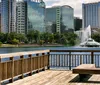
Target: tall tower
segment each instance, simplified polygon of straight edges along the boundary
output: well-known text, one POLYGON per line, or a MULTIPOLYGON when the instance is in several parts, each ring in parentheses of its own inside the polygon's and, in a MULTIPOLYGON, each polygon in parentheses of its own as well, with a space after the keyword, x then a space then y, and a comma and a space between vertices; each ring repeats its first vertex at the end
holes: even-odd
POLYGON ((10 32, 8 31, 9 27, 9 14, 8 7, 9 9, 9 4, 8 0, 1 0, 1 4, 2 2, 1 7, 1 32, 6 33, 10 32))
POLYGON ((9 0, 9 32, 16 32, 16 0, 9 0))
POLYGON ((17 29, 17 33, 19 33, 26 34, 27 32, 27 3, 23 1, 19 1, 18 3, 17 1, 17 13, 16 11, 17 19, 16 17, 17 27, 16 25, 17 29))
POLYGON ((17 31, 16 30, 16 0, 1 0, 2 3, 1 8, 2 8, 1 11, 2 9, 1 14, 1 32, 8 33, 17 31))
POLYGON ((95 28, 94 29, 100 28, 100 2, 94 2, 92 3, 83 3, 82 6, 82 10, 83 24, 83 28, 87 28, 90 24, 91 28, 95 28))

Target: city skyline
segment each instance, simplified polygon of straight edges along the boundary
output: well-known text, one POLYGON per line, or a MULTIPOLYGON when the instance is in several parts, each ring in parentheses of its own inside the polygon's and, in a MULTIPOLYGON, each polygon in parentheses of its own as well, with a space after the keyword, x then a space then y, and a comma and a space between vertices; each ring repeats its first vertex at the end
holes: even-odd
MULTIPOLYGON (((82 18, 82 3, 89 3, 96 2, 100 1, 100 0, 43 0, 45 3, 47 8, 50 7, 58 5, 62 5, 60 6, 64 5, 68 5, 72 7, 73 9, 74 7, 74 15, 75 17, 79 17, 82 18)), ((21 0, 15 0, 18 1, 23 1, 21 0)), ((1 1, 2 0, 0 0, 0 1, 1 1)))
POLYGON ((100 1, 100 0, 44 0, 44 2, 45 2, 47 7, 51 7, 57 5, 68 5, 72 7, 73 9, 74 7, 74 15, 75 17, 79 17, 82 18, 82 3, 87 3, 96 2, 100 1))

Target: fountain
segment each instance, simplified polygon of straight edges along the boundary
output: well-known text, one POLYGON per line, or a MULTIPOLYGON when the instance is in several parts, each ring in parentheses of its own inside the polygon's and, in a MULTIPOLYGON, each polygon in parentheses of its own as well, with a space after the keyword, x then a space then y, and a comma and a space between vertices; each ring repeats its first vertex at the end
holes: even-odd
POLYGON ((81 40, 82 38, 80 45, 80 46, 85 47, 99 47, 100 45, 100 43, 97 42, 91 38, 91 26, 89 25, 86 29, 82 30, 82 36, 81 40))

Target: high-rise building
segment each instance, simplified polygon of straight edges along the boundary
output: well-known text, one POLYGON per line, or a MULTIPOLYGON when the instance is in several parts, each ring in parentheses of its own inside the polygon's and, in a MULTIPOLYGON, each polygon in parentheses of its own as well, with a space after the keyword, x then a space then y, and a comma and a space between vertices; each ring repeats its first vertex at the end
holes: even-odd
POLYGON ((28 32, 30 30, 37 30, 41 32, 45 32, 45 4, 42 0, 39 2, 31 1, 27 1, 27 28, 28 32))
POLYGON ((57 6, 49 8, 46 8, 46 19, 45 17, 46 21, 46 28, 47 32, 57 32, 61 33, 66 31, 70 31, 68 30, 73 31, 74 29, 74 13, 73 8, 67 5, 63 5, 65 6, 57 6))
POLYGON ((51 33, 56 31, 56 8, 46 8, 46 18, 45 16, 46 24, 46 31, 51 33))
POLYGON ((82 9, 83 23, 83 28, 85 28, 89 26, 87 25, 91 25, 91 28, 100 28, 100 2, 95 2, 93 3, 86 3, 82 4, 82 9))
POLYGON ((1 13, 0 15, 0 33, 1 31, 1 13))
POLYGON ((0 3, 0 33, 1 31, 1 1, 0 3))
POLYGON ((9 32, 16 32, 16 0, 9 0, 9 32))
POLYGON ((8 0, 1 0, 1 32, 8 33, 9 31, 9 12, 8 7, 9 9, 9 4, 8 0))
POLYGON ((17 4, 17 33, 20 33, 27 34, 29 30, 37 30, 41 32, 44 32, 45 30, 45 2, 44 4, 43 0, 41 0, 39 3, 39 0, 38 1, 28 0, 22 0, 24 1, 19 1, 17 4))
POLYGON ((23 1, 19 1, 18 3, 17 1, 17 33, 19 33, 26 34, 27 32, 27 3, 23 1))
POLYGON ((1 4, 2 2, 1 7, 1 32, 7 33, 10 32, 16 32, 16 0, 1 0, 1 4))

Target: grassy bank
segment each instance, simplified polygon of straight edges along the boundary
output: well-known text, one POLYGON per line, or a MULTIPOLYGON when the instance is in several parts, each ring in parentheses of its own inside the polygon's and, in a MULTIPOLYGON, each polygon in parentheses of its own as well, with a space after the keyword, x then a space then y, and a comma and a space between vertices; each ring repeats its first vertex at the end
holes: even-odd
POLYGON ((21 44, 17 45, 9 44, 2 44, 0 47, 48 47, 59 46, 63 46, 65 45, 57 44, 45 44, 41 45, 37 44, 21 44))

